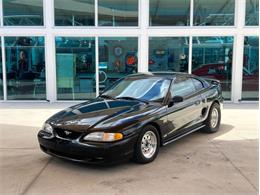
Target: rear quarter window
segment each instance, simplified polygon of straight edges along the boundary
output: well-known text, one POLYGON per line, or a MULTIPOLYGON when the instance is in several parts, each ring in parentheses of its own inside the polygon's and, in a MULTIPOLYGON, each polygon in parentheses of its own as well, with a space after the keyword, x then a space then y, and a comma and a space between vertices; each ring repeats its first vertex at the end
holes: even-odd
POLYGON ((195 87, 196 91, 200 91, 200 90, 204 89, 204 86, 203 82, 197 79, 193 78, 192 80, 195 87))
POLYGON ((186 97, 191 95, 196 92, 195 86, 190 78, 178 77, 177 77, 174 82, 172 86, 171 87, 171 92, 172 96, 177 96, 186 97))

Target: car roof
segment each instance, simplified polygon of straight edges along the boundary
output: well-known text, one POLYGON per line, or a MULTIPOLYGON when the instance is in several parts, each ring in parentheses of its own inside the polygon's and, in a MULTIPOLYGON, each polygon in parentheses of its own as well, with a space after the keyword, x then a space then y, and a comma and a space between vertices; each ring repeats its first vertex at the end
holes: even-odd
POLYGON ((161 77, 171 79, 177 76, 194 76, 192 75, 187 73, 179 72, 146 72, 144 73, 138 73, 129 75, 126 77, 161 77))

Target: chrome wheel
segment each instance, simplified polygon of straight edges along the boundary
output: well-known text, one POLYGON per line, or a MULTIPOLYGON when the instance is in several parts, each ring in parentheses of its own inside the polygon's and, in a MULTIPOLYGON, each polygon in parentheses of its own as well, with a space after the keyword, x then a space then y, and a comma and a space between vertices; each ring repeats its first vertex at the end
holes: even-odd
POLYGON ((217 108, 213 108, 211 115, 211 120, 210 121, 212 129, 213 127, 214 129, 217 125, 219 120, 219 113, 217 108))
POLYGON ((154 153, 155 154, 157 146, 157 138, 154 132, 150 131, 148 131, 143 135, 141 145, 141 150, 144 157, 148 159, 152 157, 153 157, 154 153))

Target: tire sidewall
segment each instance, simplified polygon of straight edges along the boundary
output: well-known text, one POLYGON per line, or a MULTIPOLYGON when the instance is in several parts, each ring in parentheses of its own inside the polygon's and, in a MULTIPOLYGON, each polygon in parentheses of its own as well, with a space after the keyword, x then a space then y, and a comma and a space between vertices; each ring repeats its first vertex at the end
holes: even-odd
POLYGON ((208 125, 209 127, 211 132, 214 132, 218 131, 219 127, 220 127, 221 117, 221 113, 219 104, 215 103, 214 103, 211 107, 209 115, 208 125), (212 112, 214 108, 216 108, 218 112, 218 122, 215 128, 212 127, 211 122, 212 112))

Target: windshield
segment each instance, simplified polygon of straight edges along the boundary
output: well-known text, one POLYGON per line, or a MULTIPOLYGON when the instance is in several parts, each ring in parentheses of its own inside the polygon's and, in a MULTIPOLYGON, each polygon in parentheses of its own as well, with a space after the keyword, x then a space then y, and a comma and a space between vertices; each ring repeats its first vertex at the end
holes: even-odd
POLYGON ((142 78, 142 79, 135 77, 127 77, 121 81, 110 88, 101 95, 104 95, 109 96, 114 98, 129 97, 141 100, 154 101, 162 101, 166 94, 168 90, 170 84, 170 80, 161 78, 142 78))

